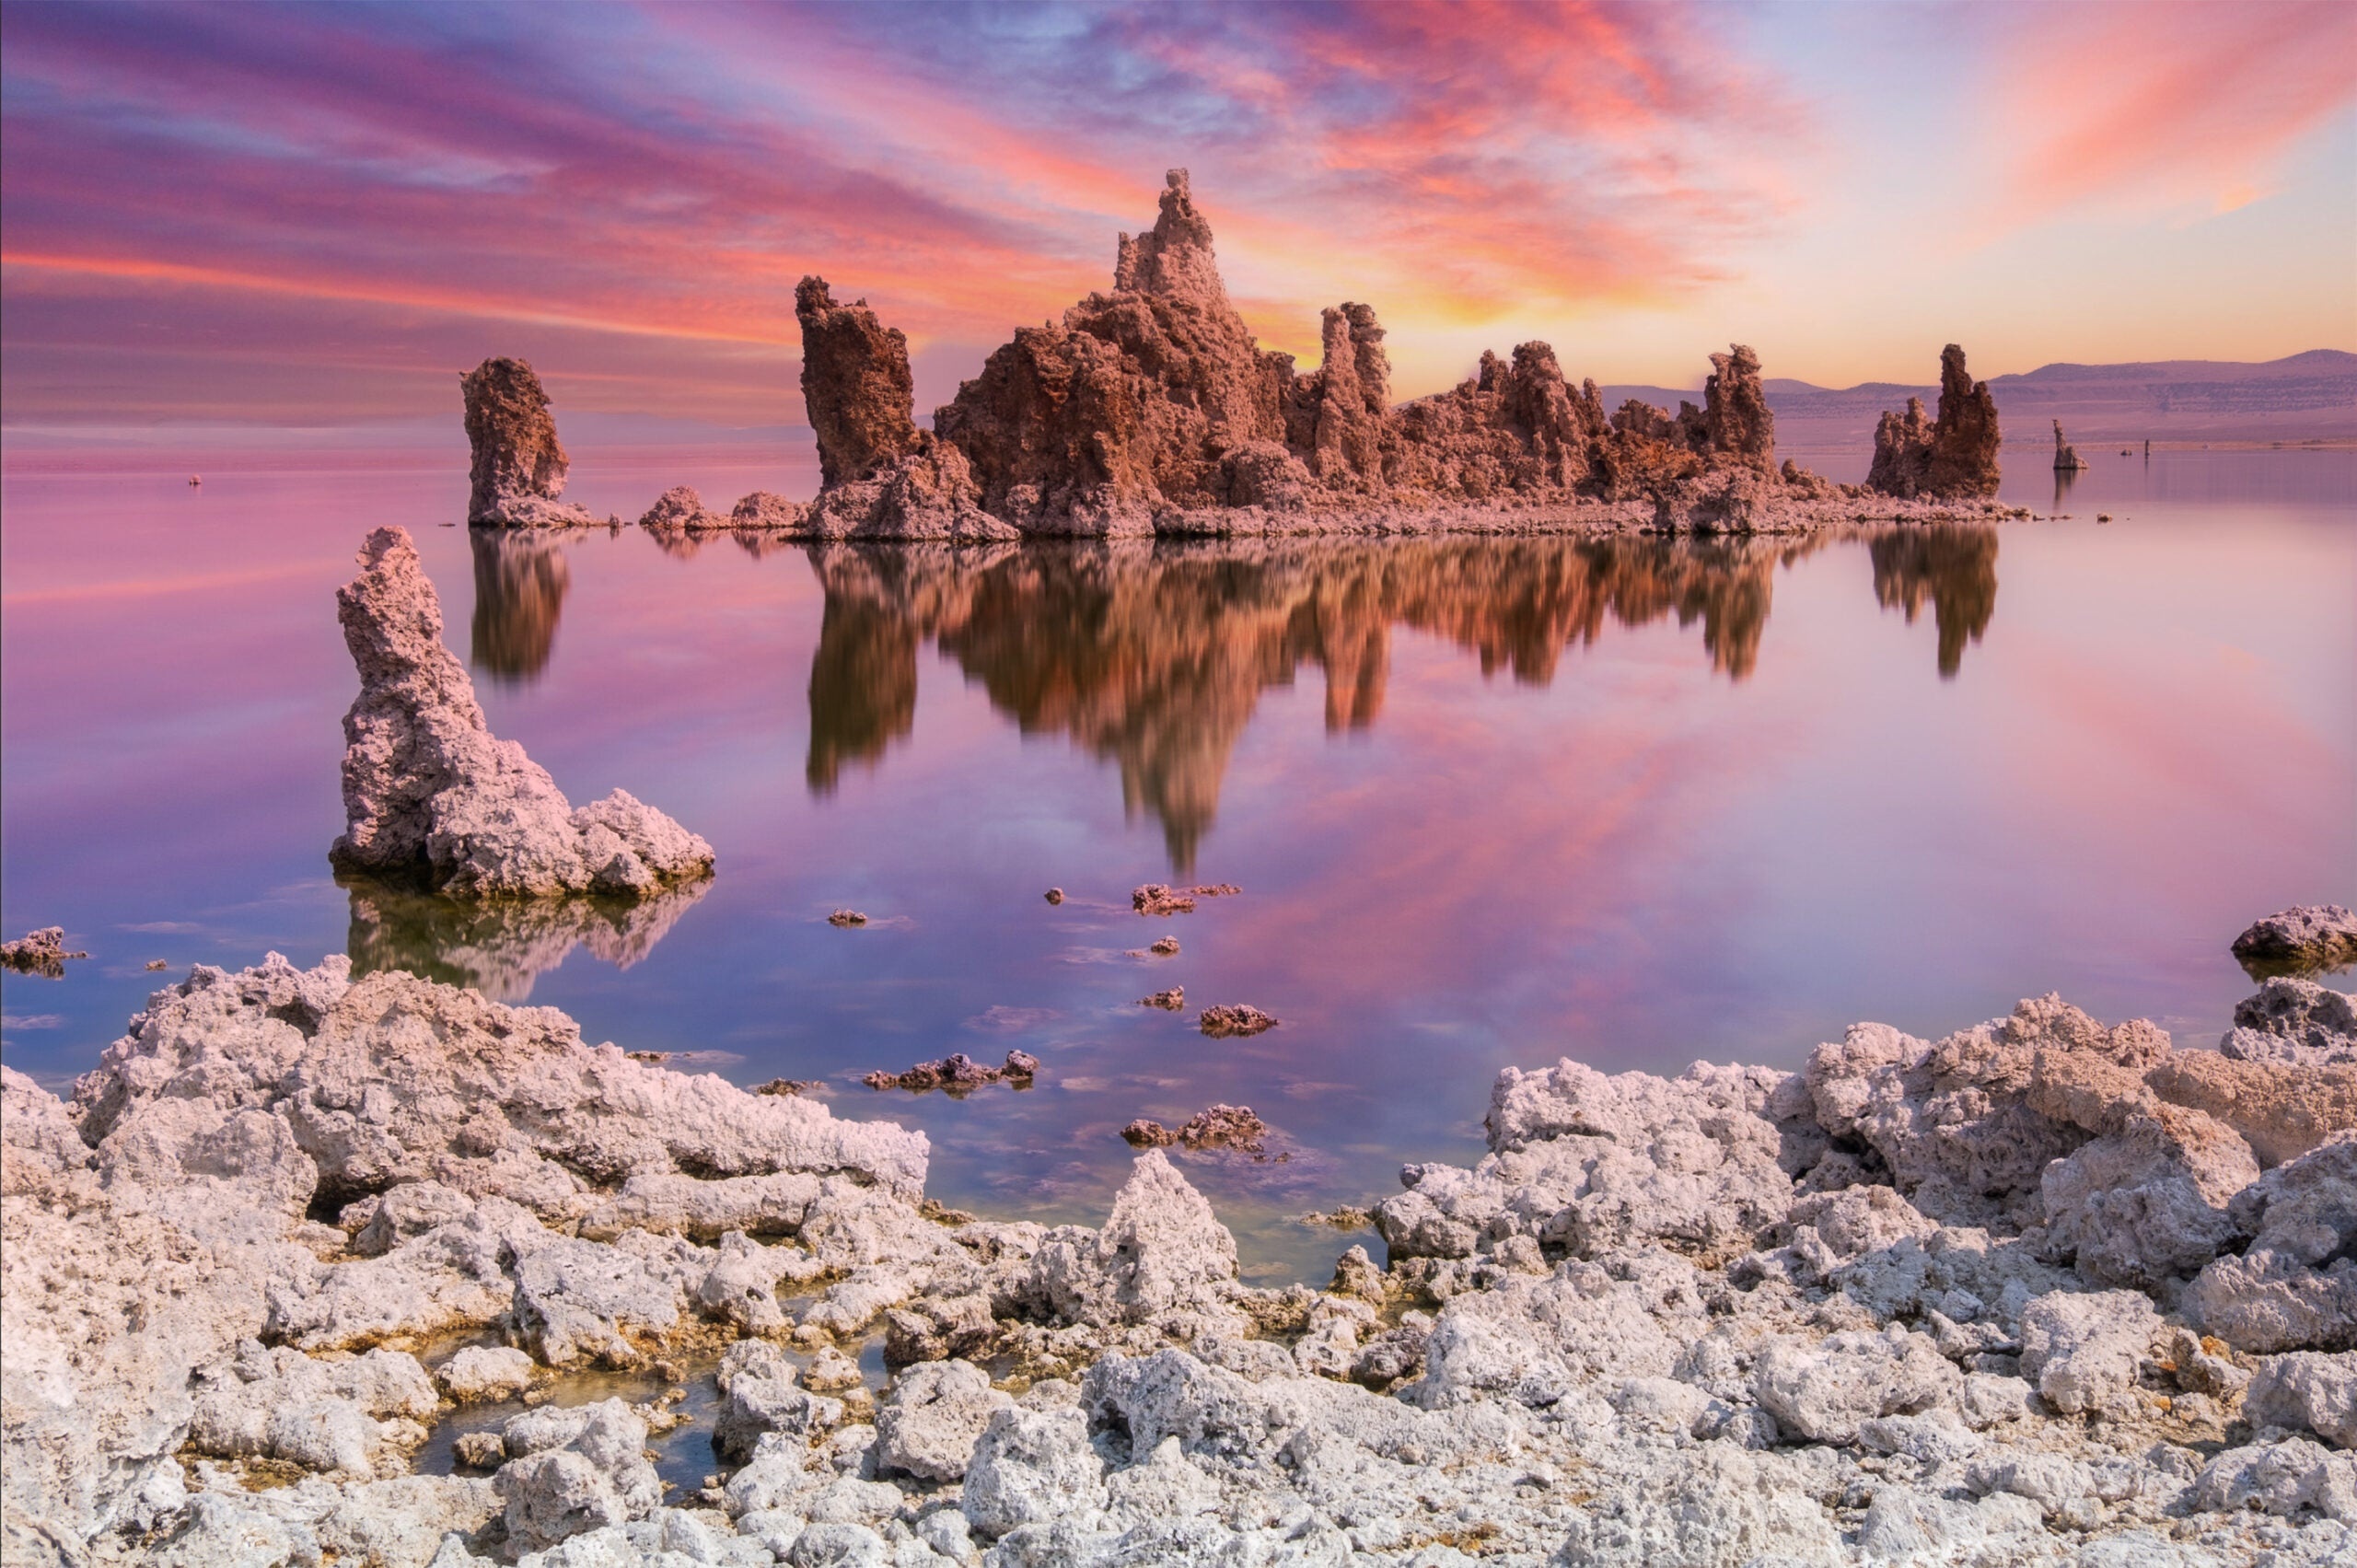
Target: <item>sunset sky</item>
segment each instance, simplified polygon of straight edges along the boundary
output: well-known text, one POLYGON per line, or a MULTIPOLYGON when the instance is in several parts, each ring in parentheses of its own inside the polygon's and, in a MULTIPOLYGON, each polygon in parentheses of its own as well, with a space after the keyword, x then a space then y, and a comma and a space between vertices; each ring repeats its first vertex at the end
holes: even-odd
POLYGON ((456 373, 490 354, 522 354, 542 369, 561 409, 664 414, 741 426, 800 422, 793 284, 814 270, 910 334, 923 416, 1011 331, 1109 282, 1116 232, 1148 226, 1165 168, 1190 166, 1235 298, 1264 342, 1314 359, 1320 306, 1370 300, 1388 328, 1400 396, 1456 381, 1482 349, 1543 336, 1576 377, 1693 386, 1713 346, 1751 342, 1774 374, 1829 384, 1930 378, 1942 343, 1963 341, 1982 376, 2065 360, 2274 357, 2315 347, 2357 348, 2357 5, 1636 6, 1394 4, 1282 6, 6 6, 0 230, 6 420, 14 429, 192 423, 326 425, 456 415, 456 373))

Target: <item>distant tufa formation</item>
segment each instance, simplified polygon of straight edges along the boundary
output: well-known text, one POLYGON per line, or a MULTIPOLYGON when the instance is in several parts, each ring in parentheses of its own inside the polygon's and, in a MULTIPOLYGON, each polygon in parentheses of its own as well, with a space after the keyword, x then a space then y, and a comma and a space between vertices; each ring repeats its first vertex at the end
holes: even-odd
POLYGON ((1973 381, 1967 368, 1964 349, 1951 343, 1943 350, 1937 420, 1927 422, 1920 398, 1910 398, 1904 415, 1887 411, 1879 421, 1866 488, 1901 499, 1921 496, 1956 498, 1993 495, 1998 488, 2000 436, 1995 403, 1985 383, 1973 381))
POLYGON ((2053 422, 2055 450, 2053 468, 2058 471, 2074 471, 2087 467, 2073 447, 2066 442, 2059 419, 2053 422))
POLYGON ((621 790, 576 809, 519 745, 491 735, 465 669, 443 645, 439 603, 406 530, 385 527, 370 534, 358 558, 363 572, 338 591, 338 615, 361 679, 361 691, 346 715, 343 788, 349 826, 330 851, 338 871, 399 878, 444 895, 472 898, 583 893, 639 899, 679 879, 709 874, 714 858, 709 843, 621 790))
POLYGON ((568 467, 540 380, 527 363, 512 358, 490 358, 461 378, 466 426, 471 450, 470 523, 510 527, 582 526, 599 521, 582 507, 560 502, 568 467))
MULTIPOLYGON (((1383 330, 1372 306, 1350 301, 1325 310, 1320 366, 1303 373, 1289 354, 1262 349, 1224 290, 1208 221, 1192 202, 1186 170, 1169 171, 1152 231, 1120 237, 1112 291, 1092 293, 1051 322, 1022 328, 920 429, 905 335, 884 325, 864 299, 839 304, 824 278, 804 277, 795 297, 804 343, 802 390, 821 458, 822 491, 808 505, 757 493, 724 517, 685 486, 669 492, 640 520, 667 541, 731 528, 827 539, 993 540, 1043 534, 1095 537, 1341 528, 1412 531, 1462 527, 1536 532, 1564 526, 1563 510, 1590 509, 1575 525, 1755 529, 1892 517, 1951 517, 1957 502, 1983 513, 1998 482, 1994 400, 1947 347, 1936 424, 1912 399, 1907 413, 1884 415, 1866 487, 1838 486, 1776 457, 1758 354, 1742 344, 1713 356, 1702 400, 1671 413, 1633 399, 1608 414, 1594 381, 1570 384, 1550 344, 1525 342, 1506 360, 1485 352, 1474 377, 1445 392, 1395 405, 1383 330)), ((518 361, 495 360, 467 378, 477 522, 589 521, 554 501, 565 467, 538 381, 518 361)))

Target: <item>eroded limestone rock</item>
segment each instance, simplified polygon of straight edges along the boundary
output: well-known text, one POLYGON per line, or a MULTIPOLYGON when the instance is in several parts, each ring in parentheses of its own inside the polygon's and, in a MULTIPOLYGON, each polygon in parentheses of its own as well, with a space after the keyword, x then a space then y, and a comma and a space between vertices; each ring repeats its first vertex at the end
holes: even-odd
POLYGON ((1973 497, 1995 494, 1998 484, 2000 436, 1995 403, 1984 382, 1973 382, 1967 369, 1965 353, 1957 344, 1948 344, 1943 351, 1937 419, 1928 421, 1920 400, 1911 398, 1904 414, 1885 412, 1877 428, 1866 487, 1890 496, 1973 497))
POLYGON ((362 574, 338 592, 338 615, 361 679, 361 691, 346 716, 343 785, 349 827, 330 850, 339 870, 419 880, 447 896, 478 897, 586 892, 633 898, 711 870, 714 855, 709 843, 621 789, 577 810, 520 746, 491 735, 465 669, 443 645, 439 602, 405 529, 389 527, 371 533, 359 557, 362 574))

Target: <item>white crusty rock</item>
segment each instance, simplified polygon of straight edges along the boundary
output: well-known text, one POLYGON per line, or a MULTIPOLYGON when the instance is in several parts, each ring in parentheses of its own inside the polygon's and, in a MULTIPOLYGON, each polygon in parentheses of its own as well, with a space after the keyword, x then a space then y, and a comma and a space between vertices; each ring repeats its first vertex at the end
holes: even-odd
POLYGON ((2251 1241, 2239 1255, 2222 1256, 2204 1268, 2184 1293, 2184 1309, 2202 1329, 2240 1350, 2255 1353, 2357 1348, 2357 1132, 2346 1132, 2315 1150, 2270 1170, 2234 1201, 2234 1215, 2251 1241))
POLYGON ((2357 997, 2295 976, 2279 976, 2267 980, 2258 993, 2236 1005, 2233 1027, 2220 1040, 2221 1054, 2240 1061, 2321 1066, 2357 1064, 2357 997))
POLYGON ((647 1434, 644 1422, 618 1398, 597 1404, 565 1409, 547 1407, 511 1417, 501 1433, 509 1459, 492 1479, 504 1505, 508 1539, 522 1551, 542 1550, 583 1532, 647 1516, 661 1501, 661 1481, 644 1452, 647 1434))
POLYGON ((424 1439, 424 1429, 414 1423, 435 1412, 438 1400, 422 1366, 408 1353, 377 1348, 353 1361, 326 1364, 290 1349, 269 1350, 249 1341, 235 1363, 214 1373, 214 1383, 197 1396, 188 1442, 198 1452, 225 1458, 256 1456, 368 1481, 385 1465, 401 1466, 398 1452, 424 1439))
POLYGON ((436 1379, 453 1400, 462 1404, 506 1400, 520 1395, 532 1382, 535 1365, 528 1353, 506 1346, 467 1346, 437 1368, 436 1379))
POLYGON ((2132 1406, 2140 1371, 2164 1325, 2149 1298, 2136 1292, 2117 1290, 2092 1294, 2053 1293, 2028 1304, 2021 1318, 2021 1370, 2049 1407, 2065 1413, 2122 1411, 2132 1406))
POLYGON ((388 527, 372 532, 360 554, 361 575, 338 592, 338 614, 361 679, 361 691, 346 716, 343 784, 348 824, 330 855, 341 871, 418 880, 447 895, 464 897, 579 893, 637 897, 712 869, 711 845, 621 789, 577 810, 518 744, 491 735, 465 668, 443 644, 440 605, 406 530, 388 527))
POLYGON ((2245 1414, 2255 1426, 2269 1425, 2313 1433, 2341 1448, 2357 1448, 2357 1351, 2333 1353, 2297 1353, 2266 1359, 2245 1390, 2245 1414))
POLYGON ((878 1469, 944 1481, 962 1479, 976 1444, 995 1414, 1014 1403, 1007 1395, 993 1388, 988 1373, 968 1361, 953 1360, 922 1363, 904 1371, 877 1415, 878 1469))
POLYGON ((1845 1445, 1856 1442, 1862 1423, 1884 1417, 1917 1414, 1955 1400, 1962 1376, 1943 1358, 1929 1338, 1893 1325, 1886 1333, 1840 1332, 1816 1342, 1780 1338, 1760 1348, 1755 1368, 1754 1391, 1761 1408, 1775 1417, 1779 1431, 1815 1442, 1845 1445))
POLYGON ((1225 1288, 1236 1281, 1237 1253, 1233 1236, 1217 1220, 1209 1204, 1157 1149, 1141 1154, 1101 1232, 1061 1226, 1043 1237, 1032 1262, 1032 1289, 1062 1318, 1138 1323, 1175 1311, 1225 1311, 1225 1288))

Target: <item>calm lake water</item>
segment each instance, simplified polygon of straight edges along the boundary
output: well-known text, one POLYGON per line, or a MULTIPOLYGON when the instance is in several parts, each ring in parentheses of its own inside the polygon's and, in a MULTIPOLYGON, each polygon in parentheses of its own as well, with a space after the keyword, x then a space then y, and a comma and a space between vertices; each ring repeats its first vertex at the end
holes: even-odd
MULTIPOLYGON (((935 1195, 998 1215, 1097 1221, 1130 1164, 1122 1123, 1248 1103, 1279 1129, 1283 1160, 1188 1156, 1261 1280, 1322 1275, 1349 1239, 1287 1216, 1392 1192, 1402 1159, 1471 1159, 1493 1072, 1560 1057, 1672 1074, 1698 1057, 1789 1065, 1864 1017, 1935 1037, 2046 991, 2208 1044, 2250 986, 2225 949, 2248 919, 2290 903, 2357 896, 2357 454, 2104 451, 2048 521, 1774 543, 1423 541, 996 550, 745 549, 725 537, 672 555, 635 528, 550 540, 469 537, 463 462, 372 456, 147 471, 50 459, 5 477, 0 925, 61 924, 93 957, 59 981, 6 978, 6 1060, 55 1086, 89 1066, 153 989, 190 966, 348 952, 568 1010, 591 1040, 679 1052, 738 1082, 815 1077, 839 1112, 897 1118, 932 1134, 935 1195), (324 855, 340 826, 340 717, 356 686, 331 608, 363 534, 391 522, 415 533, 496 732, 522 742, 577 801, 623 785, 715 843, 717 878, 658 909, 481 919, 337 887, 324 855), (855 1077, 961 1050, 992 1062, 1018 1046, 1045 1063, 1028 1093, 874 1094, 855 1077), (1140 919, 1127 895, 1143 881, 1239 883, 1190 915, 1140 919), (1240 1001, 1283 1020, 1257 1039, 1205 1040, 1195 1010, 1240 1001), (1136 1005, 1182 983, 1185 1014, 1136 1005), (1179 957, 1132 956, 1167 933, 1179 957)), ((668 482, 808 494, 814 473, 693 452, 576 467, 573 497, 633 517, 668 482)), ((2008 498, 2053 508, 2052 477, 2020 459, 2008 498)))

